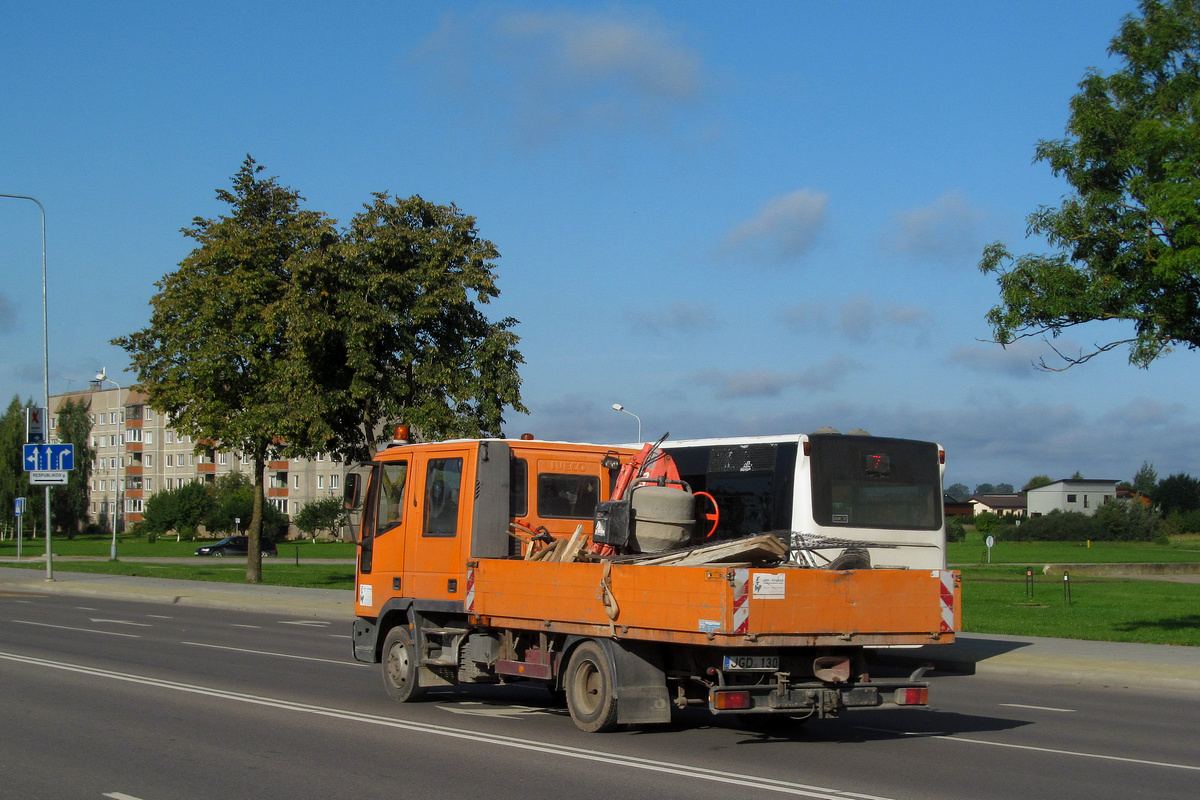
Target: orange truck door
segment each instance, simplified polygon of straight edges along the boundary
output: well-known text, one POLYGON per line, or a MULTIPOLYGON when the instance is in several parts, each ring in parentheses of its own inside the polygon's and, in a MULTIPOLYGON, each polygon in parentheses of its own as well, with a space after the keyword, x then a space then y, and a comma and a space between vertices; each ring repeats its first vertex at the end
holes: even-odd
POLYGON ((370 616, 390 597, 405 594, 405 588, 400 581, 404 566, 405 528, 409 516, 406 501, 409 491, 409 459, 389 461, 374 466, 366 500, 359 560, 360 579, 357 601, 363 613, 370 616))
POLYGON ((470 511, 474 477, 470 452, 460 447, 456 449, 423 449, 414 461, 410 482, 410 498, 406 510, 409 520, 405 527, 404 583, 406 587, 405 595, 428 600, 461 600, 465 594, 463 544, 470 526, 470 511))

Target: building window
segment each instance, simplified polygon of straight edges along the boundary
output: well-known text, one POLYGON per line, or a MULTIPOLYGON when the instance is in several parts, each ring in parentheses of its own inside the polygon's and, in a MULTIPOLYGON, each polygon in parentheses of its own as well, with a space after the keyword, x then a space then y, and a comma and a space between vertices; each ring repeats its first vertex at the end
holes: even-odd
POLYGON ((293 477, 293 485, 295 489, 299 490, 301 486, 301 478, 299 474, 295 474, 293 477))
POLYGON ((172 454, 166 454, 165 459, 166 459, 165 464, 166 467, 170 467, 174 466, 174 458, 172 454))
POLYGON ((164 432, 165 438, 165 443, 170 444, 174 443, 174 437, 175 435, 173 431, 169 430, 164 432))
POLYGON ((1085 494, 1083 500, 1083 506, 1086 508, 1090 507, 1089 506, 1089 496, 1085 494))
POLYGON ((324 476, 318 474, 317 479, 317 489, 322 490, 325 488, 324 483, 324 476))
POLYGON ((153 444, 153 431, 147 431, 144 433, 145 439, 145 444, 153 444))
POLYGON ((336 473, 330 476, 330 488, 335 490, 338 489, 339 483, 339 477, 336 473))
POLYGON ((153 454, 143 454, 142 459, 144 467, 149 468, 153 466, 153 454))
POLYGON ((1067 503, 1077 503, 1077 495, 1073 494, 1068 494, 1066 500, 1067 503))
POLYGON ((150 492, 153 490, 153 479, 148 477, 144 479, 144 487, 145 491, 150 492))
POLYGON ((224 466, 228 465, 228 453, 224 452, 220 452, 218 455, 218 464, 224 466))

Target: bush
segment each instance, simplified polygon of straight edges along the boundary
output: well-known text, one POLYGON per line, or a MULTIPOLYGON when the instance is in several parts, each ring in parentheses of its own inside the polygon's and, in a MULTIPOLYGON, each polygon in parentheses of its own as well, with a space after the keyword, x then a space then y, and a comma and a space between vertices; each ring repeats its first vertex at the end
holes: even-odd
POLYGON ((975 515, 974 520, 974 525, 977 531, 986 534, 991 533, 1000 521, 1000 517, 994 513, 985 511, 975 515))
POLYGON ((947 542, 958 543, 965 541, 966 535, 964 523, 960 517, 949 517, 946 523, 946 536, 947 542))
POLYGON ((1162 521, 1158 511, 1139 502, 1107 502, 1098 509, 1094 518, 1101 530, 1097 535, 1097 539, 1107 541, 1153 541, 1162 534, 1162 521))
POLYGON ((1031 518, 1004 530, 1001 538, 1017 541, 1060 541, 1077 542, 1101 539, 1102 529, 1094 518, 1078 512, 1064 512, 1056 510, 1044 516, 1031 518))

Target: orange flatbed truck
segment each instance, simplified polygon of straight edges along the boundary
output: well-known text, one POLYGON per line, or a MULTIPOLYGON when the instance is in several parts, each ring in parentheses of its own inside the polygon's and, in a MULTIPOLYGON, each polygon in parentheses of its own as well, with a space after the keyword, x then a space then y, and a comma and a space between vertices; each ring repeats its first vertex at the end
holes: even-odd
MULTIPOLYGON (((345 494, 360 527, 353 648, 357 660, 381 664, 386 691, 398 702, 417 700, 429 688, 478 683, 538 682, 564 697, 577 727, 594 733, 621 725, 669 722, 673 708, 704 705, 713 713, 799 718, 836 716, 843 709, 927 705, 929 688, 921 669, 906 679, 875 679, 869 676, 865 649, 952 642, 961 617, 958 575, 945 569, 940 464, 900 464, 945 457, 935 444, 824 433, 741 445, 705 439, 706 448, 776 448, 775 499, 762 494, 748 511, 742 490, 716 495, 735 515, 715 524, 709 496, 693 503, 688 483, 646 478, 614 502, 611 495, 640 454, 636 448, 526 440, 466 440, 413 444, 399 439, 351 476, 345 494), (651 534, 661 508, 638 509, 640 487, 678 497, 681 489, 696 517, 684 523, 684 543, 661 548, 651 534), (821 529, 764 532, 755 530, 785 512, 807 519, 813 488, 836 497, 827 515, 837 537, 821 529), (936 565, 871 567, 870 560, 911 544, 936 565), (898 502, 905 521, 892 529, 880 523, 880 502, 898 502), (841 469, 850 479, 829 479, 821 468, 822 458, 865 464, 841 469), (696 544, 730 543, 712 564, 696 544), (761 558, 762 540, 781 543, 775 557, 761 558), (856 503, 872 526, 855 528, 856 503), (633 516, 628 532, 621 529, 623 512, 633 516)), ((723 472, 690 476, 718 489, 723 472)), ((735 464, 730 477, 751 475, 755 468, 735 464)))

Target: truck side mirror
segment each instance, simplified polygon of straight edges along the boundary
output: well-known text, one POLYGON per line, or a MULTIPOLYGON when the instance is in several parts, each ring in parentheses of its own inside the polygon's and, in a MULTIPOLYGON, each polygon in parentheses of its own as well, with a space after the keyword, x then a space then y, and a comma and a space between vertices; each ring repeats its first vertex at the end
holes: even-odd
POLYGON ((352 472, 346 475, 343 500, 345 510, 350 511, 354 510, 358 507, 360 498, 361 478, 360 474, 352 472))

